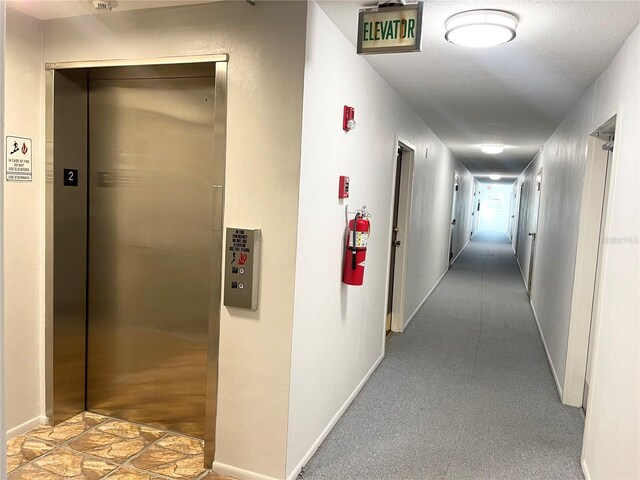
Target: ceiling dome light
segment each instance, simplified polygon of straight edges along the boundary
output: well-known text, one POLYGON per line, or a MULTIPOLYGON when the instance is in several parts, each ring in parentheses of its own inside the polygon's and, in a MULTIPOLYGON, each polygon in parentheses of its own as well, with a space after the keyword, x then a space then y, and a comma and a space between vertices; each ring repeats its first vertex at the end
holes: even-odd
POLYGON ((481 145, 481 151, 487 154, 498 154, 503 152, 504 150, 504 146, 500 145, 481 145))
POLYGON ((446 31, 445 38, 448 42, 459 45, 476 48, 480 48, 498 45, 508 43, 516 37, 517 17, 507 12, 496 10, 472 10, 470 11, 462 12, 452 16, 445 22, 446 31))
POLYGON ((492 180, 496 181, 501 179, 502 177, 499 175, 491 175, 488 177, 492 180))

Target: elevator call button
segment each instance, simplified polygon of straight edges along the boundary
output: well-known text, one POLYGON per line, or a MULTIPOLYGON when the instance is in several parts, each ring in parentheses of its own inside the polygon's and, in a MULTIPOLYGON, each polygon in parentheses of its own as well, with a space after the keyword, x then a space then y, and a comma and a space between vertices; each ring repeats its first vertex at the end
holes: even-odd
POLYGON ((259 260, 261 231, 258 229, 226 228, 225 274, 224 305, 230 307, 256 309, 258 305, 259 260))

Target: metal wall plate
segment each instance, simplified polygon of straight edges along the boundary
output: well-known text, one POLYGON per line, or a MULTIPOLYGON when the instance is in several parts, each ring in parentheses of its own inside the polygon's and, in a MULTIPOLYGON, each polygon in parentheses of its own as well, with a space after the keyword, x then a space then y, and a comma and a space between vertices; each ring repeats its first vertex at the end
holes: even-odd
POLYGON ((261 229, 227 228, 226 235, 224 306, 256 310, 258 306, 258 290, 261 229))

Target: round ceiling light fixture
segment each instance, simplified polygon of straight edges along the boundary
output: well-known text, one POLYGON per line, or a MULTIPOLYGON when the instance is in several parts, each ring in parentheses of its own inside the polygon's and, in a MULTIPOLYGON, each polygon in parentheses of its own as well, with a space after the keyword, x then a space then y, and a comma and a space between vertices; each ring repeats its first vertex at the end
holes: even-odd
POLYGON ((500 180, 502 177, 499 175, 490 175, 489 178, 494 181, 500 180))
POLYGON ((518 21, 514 14, 498 10, 481 9, 462 12, 449 17, 445 23, 446 30, 445 39, 449 42, 458 45, 476 48, 481 48, 508 43, 515 38, 518 21))
POLYGON ((502 145, 486 144, 488 145, 481 145, 481 150, 483 153, 490 154, 498 154, 503 152, 504 150, 504 146, 502 145))

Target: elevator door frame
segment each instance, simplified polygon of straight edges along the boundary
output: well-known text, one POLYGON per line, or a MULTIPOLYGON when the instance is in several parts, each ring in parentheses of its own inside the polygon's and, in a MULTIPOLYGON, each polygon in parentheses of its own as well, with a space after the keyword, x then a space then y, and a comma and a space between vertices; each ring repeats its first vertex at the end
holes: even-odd
MULTIPOLYGON (((50 423, 55 425, 69 418, 74 410, 79 410, 80 399, 76 399, 77 404, 62 412, 54 388, 55 375, 54 362, 54 353, 56 349, 56 331, 66 327, 61 321, 57 323, 55 318, 56 294, 54 280, 55 256, 54 214, 55 210, 54 181, 55 164, 54 151, 54 129, 55 89, 54 80, 56 71, 85 70, 104 67, 133 67, 209 63, 214 64, 215 99, 214 116, 214 156, 221 166, 220 179, 225 179, 226 151, 227 86, 227 72, 228 54, 126 60, 114 60, 58 63, 49 63, 45 65, 46 93, 45 116, 46 124, 46 215, 45 348, 45 385, 46 413, 50 423)), ((207 355, 207 380, 205 402, 205 419, 204 458, 206 467, 211 467, 214 459, 217 403, 218 366, 219 362, 219 336, 221 305, 221 289, 213 288, 211 293, 207 355)), ((224 180, 222 188, 214 188, 215 201, 220 208, 214 212, 212 228, 214 265, 222 266, 222 233, 224 214, 224 180)), ((212 285, 221 285, 222 268, 213 273, 212 285)), ((86 406, 86 385, 81 399, 86 406)), ((80 360, 86 370, 85 357, 80 360)), ((86 339, 86 324, 82 327, 86 339)), ((81 144, 87 145, 85 139, 81 144)))

